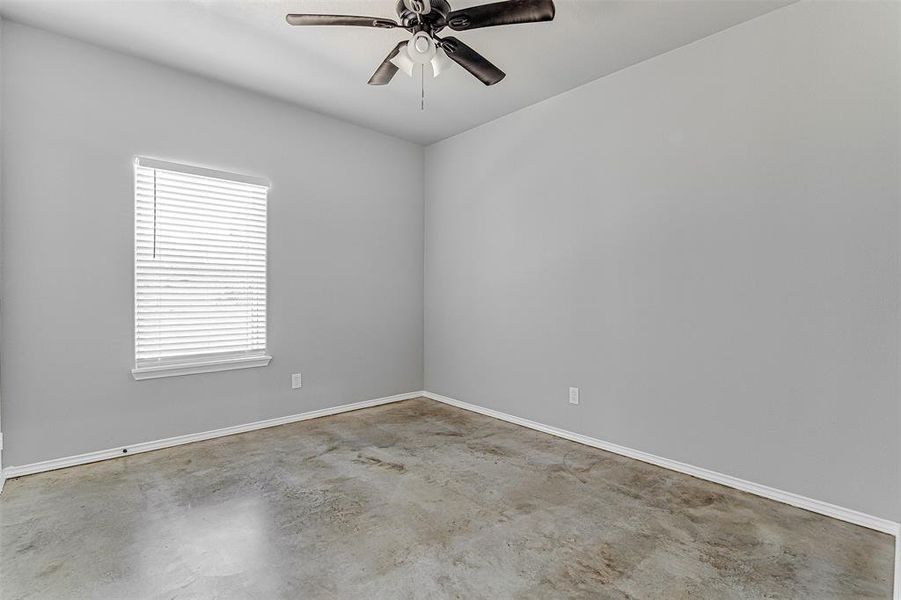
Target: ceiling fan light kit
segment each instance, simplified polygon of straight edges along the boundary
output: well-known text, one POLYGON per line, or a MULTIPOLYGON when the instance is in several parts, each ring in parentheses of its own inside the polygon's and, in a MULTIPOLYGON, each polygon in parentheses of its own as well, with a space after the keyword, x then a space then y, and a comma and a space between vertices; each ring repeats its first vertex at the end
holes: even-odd
POLYGON ((415 65, 429 65, 434 78, 446 69, 450 62, 443 50, 439 48, 433 39, 424 32, 415 33, 413 38, 404 44, 394 57, 388 60, 408 76, 413 77, 415 65))
POLYGON ((361 16, 308 14, 287 14, 286 19, 289 24, 297 26, 316 26, 331 25, 405 29, 413 35, 412 39, 398 43, 378 67, 368 82, 371 85, 387 85, 399 69, 412 78, 416 65, 429 66, 435 78, 450 65, 449 60, 455 62, 487 86, 497 84, 506 74, 477 52, 455 37, 439 37, 438 33, 446 27, 458 31, 494 26, 551 21, 555 15, 554 0, 509 0, 452 11, 447 0, 398 0, 396 8, 398 20, 361 16))

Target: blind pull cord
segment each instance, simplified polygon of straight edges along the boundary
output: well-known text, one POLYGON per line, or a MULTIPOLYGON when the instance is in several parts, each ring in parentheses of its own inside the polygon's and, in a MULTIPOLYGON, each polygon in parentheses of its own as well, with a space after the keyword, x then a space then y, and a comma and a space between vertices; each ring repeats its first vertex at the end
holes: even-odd
POLYGON ((157 231, 157 170, 153 168, 153 258, 156 259, 157 231))

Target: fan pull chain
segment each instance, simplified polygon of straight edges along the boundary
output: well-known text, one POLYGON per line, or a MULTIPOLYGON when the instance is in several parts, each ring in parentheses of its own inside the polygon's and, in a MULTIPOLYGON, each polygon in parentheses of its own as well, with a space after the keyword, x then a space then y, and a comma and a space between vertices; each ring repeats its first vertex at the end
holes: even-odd
POLYGON ((421 111, 424 111, 424 64, 420 64, 421 78, 421 111))

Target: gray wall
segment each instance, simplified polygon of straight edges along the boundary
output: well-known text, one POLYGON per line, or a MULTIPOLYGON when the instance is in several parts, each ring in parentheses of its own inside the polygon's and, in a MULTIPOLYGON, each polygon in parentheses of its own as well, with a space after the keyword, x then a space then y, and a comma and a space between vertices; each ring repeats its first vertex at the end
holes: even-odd
POLYGON ((209 81, 6 21, 3 27, 3 261, 2 403, 5 465, 16 465, 422 389, 422 147, 209 81), (269 206, 269 346, 273 359, 267 368, 135 382, 129 372, 133 364, 133 179, 131 161, 138 154, 267 176, 272 182, 269 206), (303 370, 304 389, 290 390, 290 373, 303 370), (373 185, 390 173, 391 186, 373 185))
POLYGON ((425 385, 430 391, 890 519, 899 520, 899 172, 899 4, 813 2, 784 8, 429 147, 426 153, 426 265, 425 385), (581 386, 582 404, 568 405, 567 386, 581 386))

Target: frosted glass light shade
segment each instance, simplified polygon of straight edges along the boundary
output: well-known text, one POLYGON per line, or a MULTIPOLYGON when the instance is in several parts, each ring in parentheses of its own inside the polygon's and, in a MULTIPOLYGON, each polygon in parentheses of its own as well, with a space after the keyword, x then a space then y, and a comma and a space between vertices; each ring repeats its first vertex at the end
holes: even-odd
POLYGON ((437 49, 435 54, 430 61, 431 67, 432 67, 433 77, 437 77, 450 66, 451 62, 443 50, 437 49))
POLYGON ((408 50, 409 42, 399 50, 396 56, 390 59, 390 62, 409 77, 413 77, 413 70, 416 63, 411 59, 408 50))

